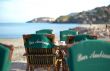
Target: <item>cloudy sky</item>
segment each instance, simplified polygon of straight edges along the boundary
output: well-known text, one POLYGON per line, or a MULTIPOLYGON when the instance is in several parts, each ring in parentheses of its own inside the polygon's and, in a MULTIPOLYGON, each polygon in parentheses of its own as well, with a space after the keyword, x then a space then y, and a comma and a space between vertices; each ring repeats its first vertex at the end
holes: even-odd
POLYGON ((41 17, 51 17, 55 18, 61 15, 66 15, 73 12, 78 12, 90 10, 96 7, 106 6, 109 5, 110 1, 110 0, 0 0, 0 23, 9 23, 22 22, 22 23, 32 19, 34 18, 41 17))

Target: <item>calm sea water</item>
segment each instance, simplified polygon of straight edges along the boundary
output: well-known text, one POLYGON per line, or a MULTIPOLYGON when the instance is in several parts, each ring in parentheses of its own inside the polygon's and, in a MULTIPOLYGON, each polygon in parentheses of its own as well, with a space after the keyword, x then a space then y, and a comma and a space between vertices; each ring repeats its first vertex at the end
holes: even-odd
POLYGON ((66 29, 73 28, 78 26, 80 25, 73 23, 75 24, 71 23, 64 24, 60 23, 61 24, 53 23, 55 24, 51 23, 0 23, 0 38, 18 38, 22 37, 23 34, 36 34, 34 33, 38 30, 45 29, 53 29, 53 33, 57 35, 58 36, 59 36, 59 32, 63 30, 68 30, 66 29))

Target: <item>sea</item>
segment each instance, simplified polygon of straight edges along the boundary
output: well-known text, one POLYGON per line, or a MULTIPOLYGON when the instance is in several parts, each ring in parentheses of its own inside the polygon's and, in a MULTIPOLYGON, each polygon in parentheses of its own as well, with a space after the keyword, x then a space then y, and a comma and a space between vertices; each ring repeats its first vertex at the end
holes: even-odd
POLYGON ((67 30, 71 28, 74 28, 80 25, 77 23, 0 23, 0 38, 20 38, 25 34, 35 34, 36 32, 36 31, 44 29, 53 29, 53 34, 54 34, 58 37, 59 37, 60 31, 67 30))

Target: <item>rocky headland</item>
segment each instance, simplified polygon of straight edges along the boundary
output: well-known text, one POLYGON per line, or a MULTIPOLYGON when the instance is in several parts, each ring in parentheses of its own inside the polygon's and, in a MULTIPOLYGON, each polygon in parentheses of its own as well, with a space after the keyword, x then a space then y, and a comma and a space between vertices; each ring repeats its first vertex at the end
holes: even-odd
POLYGON ((28 23, 49 23, 55 21, 55 19, 54 18, 46 17, 38 17, 40 18, 35 18, 29 21, 26 22, 28 23))

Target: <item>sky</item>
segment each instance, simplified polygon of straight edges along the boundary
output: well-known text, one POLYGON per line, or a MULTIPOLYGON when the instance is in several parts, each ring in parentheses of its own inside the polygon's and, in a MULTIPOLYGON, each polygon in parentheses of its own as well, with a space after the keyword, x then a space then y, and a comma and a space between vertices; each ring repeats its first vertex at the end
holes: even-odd
POLYGON ((49 17, 56 18, 62 15, 66 15, 71 13, 85 11, 93 9, 97 7, 106 6, 110 4, 110 0, 0 0, 0 23, 26 23, 24 22, 34 19, 32 18, 43 17, 49 17))

